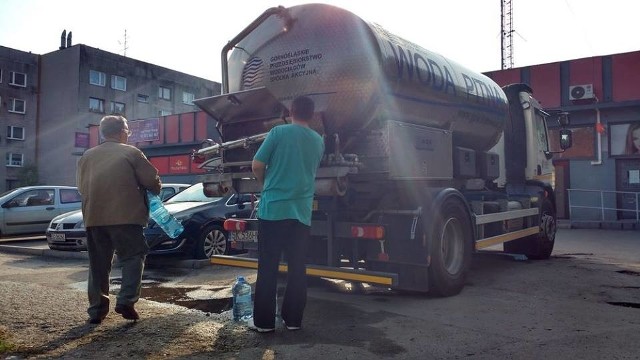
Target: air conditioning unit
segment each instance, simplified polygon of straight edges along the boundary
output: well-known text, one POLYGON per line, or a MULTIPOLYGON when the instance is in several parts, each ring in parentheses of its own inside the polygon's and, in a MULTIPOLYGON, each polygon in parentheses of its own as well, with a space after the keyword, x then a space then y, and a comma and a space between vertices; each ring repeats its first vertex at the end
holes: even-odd
POLYGON ((583 85, 577 85, 569 87, 569 96, 570 100, 575 100, 592 99, 594 98, 593 85, 591 84, 587 84, 583 85))

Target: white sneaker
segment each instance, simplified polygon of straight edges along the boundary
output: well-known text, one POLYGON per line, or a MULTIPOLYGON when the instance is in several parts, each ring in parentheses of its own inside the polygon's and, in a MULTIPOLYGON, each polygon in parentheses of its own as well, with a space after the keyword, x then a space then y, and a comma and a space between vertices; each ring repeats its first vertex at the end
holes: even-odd
POLYGON ((252 318, 248 320, 247 323, 248 328, 254 331, 261 333, 266 333, 275 331, 275 328, 265 328, 257 327, 254 323, 254 322, 253 318, 252 318))

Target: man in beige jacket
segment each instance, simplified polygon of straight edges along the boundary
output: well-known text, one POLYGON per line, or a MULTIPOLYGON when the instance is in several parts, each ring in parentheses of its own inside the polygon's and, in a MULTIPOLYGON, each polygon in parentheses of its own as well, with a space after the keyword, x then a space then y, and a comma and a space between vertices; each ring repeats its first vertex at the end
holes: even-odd
POLYGON ((122 266, 122 279, 121 288, 117 296, 115 311, 131 321, 140 318, 133 305, 139 300, 144 263, 148 249, 143 236, 143 228, 148 223, 148 210, 144 195, 147 190, 159 195, 161 184, 157 170, 139 149, 126 143, 130 133, 126 118, 120 116, 104 116, 100 122, 100 131, 104 139, 103 143, 86 151, 79 161, 77 175, 77 184, 82 197, 82 213, 87 232, 87 240, 89 260, 88 294, 89 300, 89 323, 100 324, 109 312, 109 279, 114 250, 122 266))

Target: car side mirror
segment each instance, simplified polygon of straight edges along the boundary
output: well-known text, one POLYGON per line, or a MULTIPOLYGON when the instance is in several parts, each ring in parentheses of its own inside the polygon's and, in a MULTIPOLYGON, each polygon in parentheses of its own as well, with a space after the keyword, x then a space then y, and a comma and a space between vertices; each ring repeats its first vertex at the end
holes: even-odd
POLYGON ((571 147, 572 147, 572 134, 571 130, 567 129, 562 129, 559 131, 560 141, 560 145, 561 149, 565 150, 571 147))
POLYGON ((14 200, 10 200, 2 205, 3 208, 10 208, 17 207, 19 206, 18 202, 14 200))
POLYGON ((567 112, 559 112, 557 116, 557 120, 559 125, 565 127, 563 126, 568 126, 570 122, 569 117, 569 113, 567 112))

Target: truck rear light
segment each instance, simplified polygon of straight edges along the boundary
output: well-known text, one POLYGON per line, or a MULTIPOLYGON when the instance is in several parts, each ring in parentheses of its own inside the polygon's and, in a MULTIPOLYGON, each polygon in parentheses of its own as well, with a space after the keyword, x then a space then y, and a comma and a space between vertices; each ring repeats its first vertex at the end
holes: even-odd
POLYGON ((351 226, 351 233, 352 237, 358 238, 371 239, 379 240, 384 238, 385 234, 385 230, 383 226, 377 226, 374 225, 370 226, 351 226))
POLYGON ((226 219, 223 226, 225 231, 245 231, 247 224, 247 222, 243 220, 231 219, 226 219))

